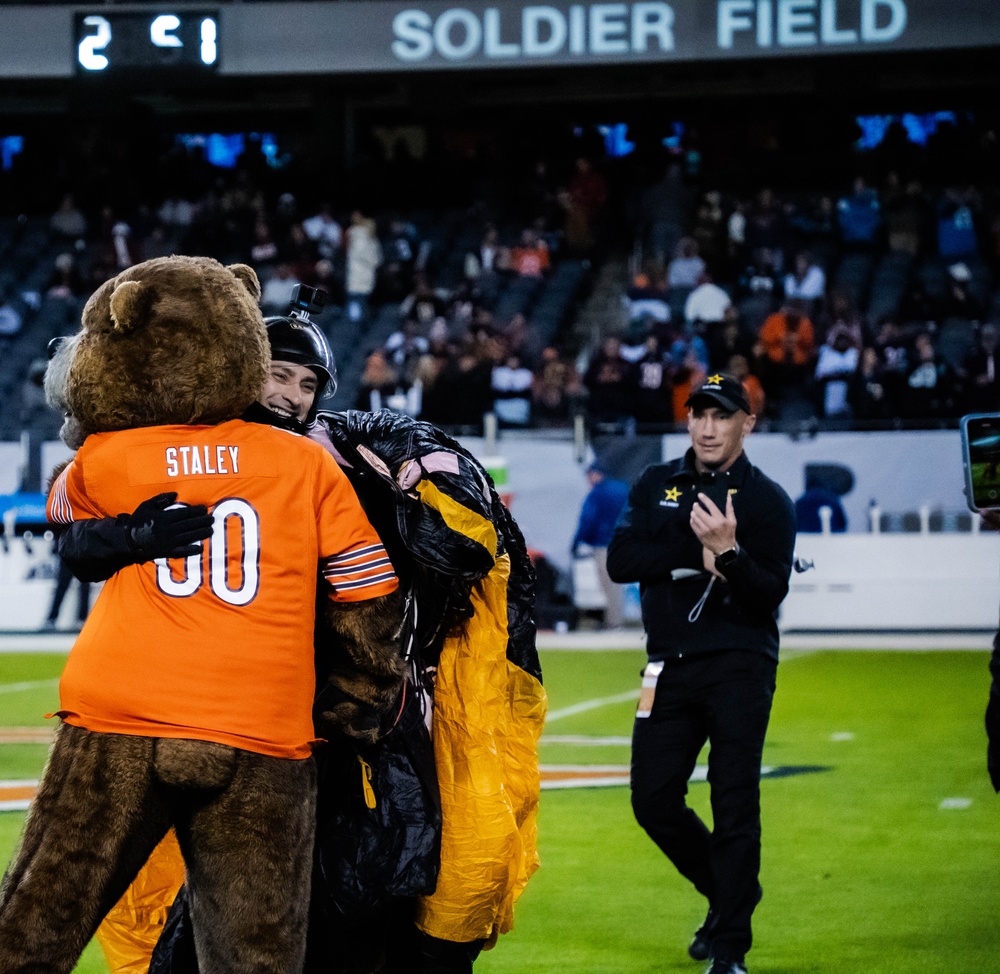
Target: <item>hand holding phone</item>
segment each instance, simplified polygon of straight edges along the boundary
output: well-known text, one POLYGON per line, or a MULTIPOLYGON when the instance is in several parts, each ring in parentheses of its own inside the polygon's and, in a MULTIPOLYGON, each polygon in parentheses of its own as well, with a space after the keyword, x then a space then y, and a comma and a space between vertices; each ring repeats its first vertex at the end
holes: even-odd
MULTIPOLYGON (((700 482, 695 489, 697 499, 697 494, 705 494, 714 503, 721 513, 725 514, 727 502, 729 483, 725 476, 717 476, 712 482, 700 482)), ((702 502, 696 499, 696 503, 702 502)))
POLYGON ((975 512, 1000 509, 1000 413, 972 414, 962 418, 960 426, 966 497, 969 508, 975 512))

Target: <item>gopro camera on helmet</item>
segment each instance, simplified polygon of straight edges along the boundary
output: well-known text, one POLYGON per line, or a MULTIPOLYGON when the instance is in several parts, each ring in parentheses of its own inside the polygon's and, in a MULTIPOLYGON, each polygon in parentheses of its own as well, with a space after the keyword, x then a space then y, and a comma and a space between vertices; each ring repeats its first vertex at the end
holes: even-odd
POLYGON ((327 293, 320 289, 301 284, 297 284, 292 288, 289 311, 290 316, 299 318, 303 317, 307 319, 310 313, 319 314, 327 303, 327 293))

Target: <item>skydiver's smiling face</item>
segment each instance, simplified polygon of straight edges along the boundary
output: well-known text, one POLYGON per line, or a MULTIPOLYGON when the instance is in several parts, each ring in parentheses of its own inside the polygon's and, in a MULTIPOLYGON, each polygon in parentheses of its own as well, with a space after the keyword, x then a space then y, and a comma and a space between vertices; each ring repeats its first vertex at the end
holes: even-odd
POLYGON ((279 360, 271 362, 269 374, 258 402, 279 416, 304 422, 315 400, 320 382, 312 370, 304 366, 279 360))

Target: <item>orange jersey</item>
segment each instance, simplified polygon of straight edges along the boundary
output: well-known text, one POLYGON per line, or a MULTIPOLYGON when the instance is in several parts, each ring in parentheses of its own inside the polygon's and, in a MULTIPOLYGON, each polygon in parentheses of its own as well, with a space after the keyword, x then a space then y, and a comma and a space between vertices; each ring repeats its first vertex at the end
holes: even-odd
POLYGON ((762 326, 759 335, 762 344, 769 359, 776 363, 785 362, 788 352, 789 339, 791 336, 791 363, 800 366, 805 365, 815 356, 815 335, 811 321, 807 318, 801 318, 794 334, 790 333, 787 317, 781 312, 775 312, 767 317, 762 326))
POLYGON ((51 489, 47 513, 54 524, 131 512, 144 500, 163 491, 177 491, 179 502, 207 505, 216 522, 199 555, 127 566, 108 580, 70 654, 60 685, 61 716, 69 723, 97 731, 212 741, 278 757, 303 758, 311 753, 314 684, 313 637, 318 571, 326 578, 335 601, 360 601, 395 591, 399 581, 346 476, 323 448, 303 437, 267 426, 237 420, 214 426, 165 426, 91 435, 51 489))

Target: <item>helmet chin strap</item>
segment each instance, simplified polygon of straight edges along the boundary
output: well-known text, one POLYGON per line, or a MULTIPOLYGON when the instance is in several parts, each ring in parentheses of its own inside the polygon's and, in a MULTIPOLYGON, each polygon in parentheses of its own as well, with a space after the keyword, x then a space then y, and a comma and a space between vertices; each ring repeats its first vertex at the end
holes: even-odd
POLYGON ((293 417, 288 417, 277 414, 258 401, 254 401, 245 411, 242 417, 245 421, 278 427, 300 435, 305 435, 309 428, 307 424, 293 417))

